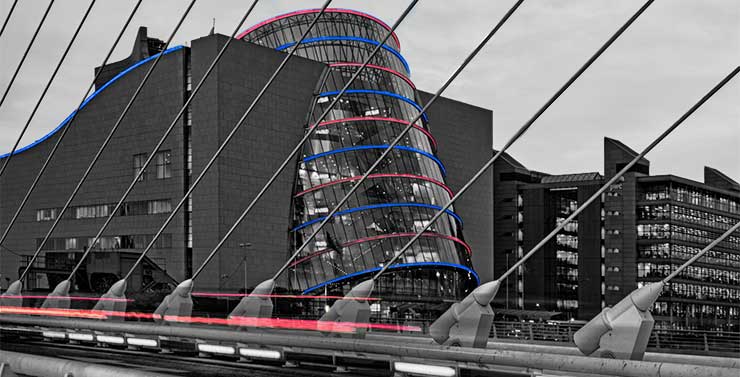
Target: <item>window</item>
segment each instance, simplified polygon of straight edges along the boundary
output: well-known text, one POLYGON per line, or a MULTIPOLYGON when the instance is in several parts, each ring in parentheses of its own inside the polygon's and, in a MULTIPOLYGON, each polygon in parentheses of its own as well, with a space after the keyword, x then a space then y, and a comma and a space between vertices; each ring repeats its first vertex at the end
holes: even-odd
POLYGON ((99 205, 83 206, 73 207, 74 212, 72 217, 75 219, 83 219, 92 218, 105 217, 109 215, 109 211, 110 209, 109 205, 103 204, 104 205, 99 205))
POLYGON ((157 152, 155 156, 156 178, 159 179, 164 179, 172 177, 171 166, 171 153, 169 150, 157 152))
POLYGON ((57 216, 57 208, 53 208, 49 209, 41 209, 37 210, 37 221, 46 221, 55 220, 57 216))
POLYGON ((148 214, 154 214, 167 213, 171 212, 171 200, 154 200, 148 202, 148 214))
POLYGON ((78 242, 77 238, 66 238, 65 241, 65 249, 68 250, 77 249, 78 247, 78 242))
MULTIPOLYGON (((133 156, 133 172, 135 178, 142 169, 147 158, 146 152, 142 154, 137 154, 133 156)), ((145 172, 139 177, 138 181, 143 181, 145 180, 146 172, 145 172)))

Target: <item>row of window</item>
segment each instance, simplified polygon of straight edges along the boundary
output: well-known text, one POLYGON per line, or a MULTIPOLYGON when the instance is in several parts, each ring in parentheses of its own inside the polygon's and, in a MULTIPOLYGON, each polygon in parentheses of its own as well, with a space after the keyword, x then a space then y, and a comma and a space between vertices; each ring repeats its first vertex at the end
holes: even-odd
POLYGON ((703 318, 732 319, 736 319, 740 318, 740 307, 689 303, 679 302, 673 302, 657 301, 651 310, 653 315, 662 316, 672 316, 680 318, 690 318, 694 319, 703 318))
MULTIPOLYGON (((390 270, 375 282, 374 294, 380 297, 404 296, 417 298, 462 297, 475 287, 476 282, 473 276, 463 271, 457 270, 405 269, 401 270, 390 270)), ((350 285, 344 284, 339 292, 333 290, 333 293, 346 294, 349 290, 350 285)), ((323 308, 318 314, 323 314, 323 308)))
POLYGON ((709 227, 723 229, 728 229, 734 225, 740 220, 729 217, 674 205, 666 204, 662 205, 638 206, 638 219, 643 220, 674 220, 702 225, 709 227))
MULTIPOLYGON (((702 250, 700 248, 682 245, 665 243, 658 243, 647 245, 639 245, 638 249, 639 257, 644 258, 675 259, 688 260, 702 250)), ((713 250, 709 250, 704 257, 700 258, 698 262, 721 266, 740 268, 740 254, 724 252, 713 250)))
MULTIPOLYGON (((376 120, 372 119, 356 120, 335 123, 319 126, 304 149, 304 156, 313 155, 337 149, 362 145, 389 145, 401 131, 407 127, 406 123, 389 120, 376 120)), ((430 139, 424 132, 422 128, 413 127, 399 142, 397 145, 411 147, 430 153, 434 152, 430 139)))
MULTIPOLYGON (((421 179, 402 177, 384 177, 366 180, 344 204, 345 208, 355 208, 368 205, 387 203, 423 203, 441 206, 448 202, 451 196, 443 186, 421 179)), ((349 189, 355 185, 358 181, 347 181, 325 187, 307 193, 295 199, 296 215, 300 222, 304 222, 318 215, 326 215, 344 196, 349 189)))
MULTIPOLYGON (((96 249, 101 250, 140 249, 144 249, 151 241, 154 235, 149 234, 147 235, 132 235, 108 236, 100 237, 97 244, 96 249)), ((56 238, 49 238, 42 248, 45 251, 74 250, 86 250, 92 242, 95 237, 60 237, 56 238)), ((172 234, 162 234, 152 247, 156 249, 166 249, 172 247, 172 234)), ((43 237, 36 240, 36 248, 42 245, 43 237)))
MULTIPOLYGON (((157 151, 154 157, 154 174, 151 176, 151 171, 147 170, 139 177, 138 181, 144 181, 152 178, 159 179, 172 178, 171 150, 157 151)), ((133 156, 133 176, 135 177, 142 169, 148 157, 146 153, 138 154, 133 156)))
MULTIPOLYGON (((642 239, 670 239, 679 240, 701 244, 708 244, 720 237, 720 234, 713 232, 678 225, 664 224, 638 224, 637 229, 638 237, 642 239)), ((720 246, 736 250, 740 249, 740 236, 729 236, 719 243, 720 246)))
POLYGON ((574 266, 578 266, 578 253, 576 252, 565 250, 556 250, 556 260, 560 263, 574 266))
MULTIPOLYGON (((378 239, 354 244, 340 244, 324 237, 315 243, 319 247, 327 248, 313 253, 302 253, 293 271, 293 286, 303 290, 321 283, 330 280, 346 275, 379 267, 388 262, 409 240, 411 236, 378 239)), ((398 261, 398 263, 428 263, 443 262, 466 265, 470 264, 469 256, 459 244, 447 239, 436 237, 422 237, 411 246, 398 261)))
POLYGON ((734 213, 740 213, 740 200, 725 197, 714 193, 704 192, 674 184, 673 186, 663 185, 658 185, 648 188, 643 194, 641 199, 650 201, 661 200, 674 200, 699 206, 706 207, 722 211, 734 213))
POLYGON ((733 303, 740 303, 740 289, 736 289, 724 287, 707 286, 684 283, 669 283, 670 287, 665 288, 670 291, 673 297, 692 299, 703 300, 723 301, 733 303))
MULTIPOLYGON (((126 216, 149 215, 172 212, 171 200, 151 200, 149 201, 135 201, 123 203, 116 214, 116 216, 126 216)), ((65 210, 64 219, 86 219, 93 218, 108 217, 114 209, 116 204, 102 204, 94 205, 70 207, 68 211, 65 210)), ((36 221, 51 221, 56 219, 61 211, 61 208, 48 208, 37 210, 36 221)))
MULTIPOLYGON (((333 63, 354 62, 363 62, 372 54, 376 47, 375 43, 362 41, 344 40, 336 40, 328 39, 321 41, 316 41, 309 43, 303 43, 297 48, 296 55, 301 56, 316 61, 320 61, 329 64, 333 63)), ((370 60, 370 64, 389 68, 408 76, 405 62, 400 54, 397 54, 386 48, 381 48, 370 60)))
POLYGON ((556 301, 556 305, 559 310, 561 310, 578 309, 579 305, 578 299, 574 300, 567 300, 559 299, 557 300, 556 301))
MULTIPOLYGON (((403 96, 407 98, 415 98, 415 88, 399 76, 387 71, 372 67, 366 67, 352 83, 348 89, 353 90, 366 90, 385 91, 395 93, 403 96)), ((328 75, 321 88, 320 92, 340 91, 357 71, 357 66, 352 65, 346 66, 332 66, 328 75)))
MULTIPOLYGON (((300 178, 303 188, 310 188, 322 183, 327 183, 340 178, 362 176, 377 160, 384 151, 384 146, 370 149, 355 149, 314 157, 307 161, 302 161, 299 167, 300 178)), ((374 169, 374 174, 386 173, 391 174, 412 174, 431 178, 437 181, 443 181, 442 164, 432 155, 413 150, 394 148, 382 162, 374 169)))
MULTIPOLYGON (((385 118, 392 118, 404 121, 409 122, 417 117, 421 108, 412 98, 406 98, 396 94, 378 93, 353 92, 344 94, 334 105, 325 119, 326 121, 369 116, 385 118)), ((317 117, 330 106, 335 98, 335 95, 327 95, 317 98, 315 113, 317 117)), ((422 121, 417 121, 417 125, 423 125, 427 116, 421 116, 422 121)), ((335 142, 341 142, 338 138, 335 142)), ((320 153, 319 149, 315 153, 320 153)))
POLYGON ((565 266, 556 266, 556 281, 564 283, 569 283, 578 284, 578 269, 576 268, 565 266))
MULTIPOLYGON (((415 233, 427 224, 437 211, 436 209, 420 207, 383 207, 348 213, 337 216, 323 228, 323 232, 329 232, 336 243, 346 242, 393 233, 415 233)), ((447 236, 459 236, 460 230, 456 221, 451 215, 441 217, 427 230, 447 236)), ((320 221, 314 223, 292 232, 293 242, 296 248, 312 233, 318 228, 320 221)), ((306 252, 317 251, 323 247, 317 244, 321 237, 316 237, 312 244, 308 246, 306 252)))
MULTIPOLYGON (((736 285, 740 286, 740 272, 736 271, 720 270, 711 268, 695 266, 691 265, 678 274, 678 278, 688 280, 710 283, 736 285)), ((658 264, 646 262, 642 262, 638 264, 638 277, 655 278, 662 278, 667 276, 680 266, 676 264, 658 264)))
POLYGON ((577 250, 578 248, 578 237, 574 235, 566 234, 557 234, 556 237, 556 245, 560 246, 567 247, 577 250))
MULTIPOLYGON (((569 222, 563 227, 562 231, 569 232, 577 233, 578 231, 578 222, 575 218, 569 222)), ((556 220, 556 227, 560 226, 564 223, 566 218, 562 217, 557 217, 556 220)))

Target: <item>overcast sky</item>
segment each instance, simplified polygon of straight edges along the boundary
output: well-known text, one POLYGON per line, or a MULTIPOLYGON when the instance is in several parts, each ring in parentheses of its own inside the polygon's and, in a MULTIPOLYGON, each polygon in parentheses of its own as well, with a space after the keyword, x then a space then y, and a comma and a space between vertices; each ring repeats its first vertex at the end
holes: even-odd
MULTIPOLYGON (((603 170, 603 136, 617 138, 639 152, 740 62, 740 2, 736 0, 662 0, 652 5, 623 36, 557 101, 509 151, 528 168, 555 174, 603 170)), ((494 110, 494 146, 499 148, 538 109, 581 64, 644 3, 640 0, 527 0, 446 93, 448 97, 494 110)), ((397 31, 402 52, 412 68, 412 79, 421 90, 435 91, 512 5, 515 0, 423 0, 397 31)), ((737 181, 740 175, 740 78, 735 78, 648 156, 653 174, 674 174, 701 181, 705 164, 719 169, 737 181)), ((26 145, 54 128, 74 109, 92 79, 94 67, 100 64, 135 1, 99 0, 20 146, 26 145)), ((0 107, 0 154, 9 151, 89 2, 82 0, 57 0, 6 102, 0 107)), ((0 88, 3 92, 45 8, 46 0, 25 0, 20 3, 0 41, 0 88)), ((215 17, 218 32, 228 36, 252 0, 199 0, 174 40, 181 45, 207 34, 215 17)), ((149 26, 149 35, 165 40, 189 1, 183 0, 145 0, 112 60, 128 57, 138 25, 149 26)), ((399 0, 367 1, 334 0, 332 6, 366 11, 392 24, 408 3, 399 0)), ((319 7, 323 1, 263 0, 245 23, 251 25, 277 14, 297 9, 319 7)), ((0 20, 4 20, 13 0, 0 0, 0 20)))

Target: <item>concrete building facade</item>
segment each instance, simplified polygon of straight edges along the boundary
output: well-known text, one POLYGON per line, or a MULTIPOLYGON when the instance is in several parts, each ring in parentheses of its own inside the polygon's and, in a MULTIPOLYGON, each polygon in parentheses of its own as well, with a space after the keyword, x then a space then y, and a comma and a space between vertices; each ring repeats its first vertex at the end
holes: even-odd
MULTIPOLYGON (((740 185, 717 170, 706 167, 704 183, 669 175, 650 175, 650 162, 643 158, 635 166, 550 242, 505 283, 498 295, 497 305, 508 309, 546 311, 546 317, 588 320, 600 312, 603 307, 613 305, 635 289, 648 282, 660 280, 740 220, 740 185)), ((494 166, 495 269, 498 276, 554 228, 610 178, 638 154, 618 140, 604 138, 604 176, 598 173, 551 175, 529 170, 508 154, 494 166)), ((671 282, 652 310, 660 326, 684 328, 738 329, 740 322, 740 235, 736 233, 671 282)))

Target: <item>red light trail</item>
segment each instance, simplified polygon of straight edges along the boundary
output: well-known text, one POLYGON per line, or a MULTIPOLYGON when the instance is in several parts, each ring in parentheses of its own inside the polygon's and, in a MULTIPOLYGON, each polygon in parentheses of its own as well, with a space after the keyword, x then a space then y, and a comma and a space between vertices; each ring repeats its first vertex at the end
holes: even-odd
MULTIPOLYGON (((133 299, 121 298, 107 298, 97 297, 75 296, 53 296, 54 299, 67 299, 81 301, 102 301, 125 302, 133 302, 133 299)), ((49 298, 49 296, 43 295, 11 295, 7 296, 3 296, 3 298, 16 299, 44 299, 49 298)))
MULTIPOLYGON (((421 328, 417 326, 406 326, 402 325, 344 322, 332 322, 312 320, 270 318, 246 317, 215 318, 184 316, 165 316, 163 320, 174 322, 211 325, 288 329, 326 332, 351 333, 361 328, 366 328, 391 331, 421 332, 421 328)), ((0 314, 33 315, 93 319, 104 320, 113 317, 120 317, 142 319, 162 319, 159 315, 148 313, 107 311, 79 309, 59 309, 0 306, 0 314)))

